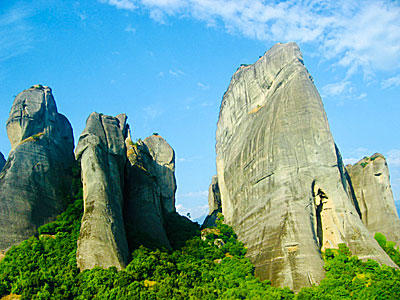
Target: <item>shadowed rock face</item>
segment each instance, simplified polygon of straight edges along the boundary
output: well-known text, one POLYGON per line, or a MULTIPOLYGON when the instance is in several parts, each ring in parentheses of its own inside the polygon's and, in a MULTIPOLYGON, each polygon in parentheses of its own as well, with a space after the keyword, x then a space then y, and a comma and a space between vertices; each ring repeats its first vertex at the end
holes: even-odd
POLYGON ((171 209, 175 210, 174 201, 176 185, 175 185, 173 153, 172 149, 161 136, 157 136, 155 142, 152 137, 146 138, 144 142, 140 140, 134 144, 129 137, 126 141, 128 161, 125 195, 125 203, 124 216, 130 249, 136 247, 138 243, 144 242, 149 246, 162 246, 171 248, 165 229, 164 214, 170 212, 166 209, 171 209), (157 145, 163 145, 167 150, 167 154, 155 155, 160 154, 160 146, 157 145), (163 166, 159 162, 164 158, 163 162, 168 162, 167 166, 163 166), (153 146, 150 151, 149 144, 153 146), (151 140, 153 143, 146 143, 151 140))
POLYGON ((6 161, 3 154, 0 152, 0 173, 1 171, 4 166, 6 162, 6 161))
POLYGON ((274 285, 288 286, 296 290, 320 281, 324 276, 321 248, 336 247, 338 243, 346 243, 353 252, 361 258, 371 258, 391 266, 395 265, 378 245, 361 221, 357 212, 348 195, 345 176, 339 153, 334 143, 320 97, 307 70, 304 66, 300 50, 295 43, 275 45, 253 65, 240 67, 234 75, 222 100, 216 134, 217 170, 223 213, 227 223, 231 225, 248 248, 248 255, 256 267, 256 274, 263 279, 271 279, 274 285))
POLYGON ((77 263, 80 270, 90 269, 96 266, 106 268, 114 266, 121 270, 127 264, 128 250, 122 214, 123 198, 124 170, 126 159, 125 139, 126 135, 126 115, 120 115, 116 117, 93 113, 88 117, 85 129, 81 135, 75 153, 76 159, 81 161, 83 189, 84 195, 84 212, 78 241, 77 256, 77 263))
POLYGON ((0 249, 5 249, 35 234, 38 227, 54 219, 65 207, 67 198, 70 194, 72 175, 71 170, 74 159, 73 152, 74 143, 71 125, 65 117, 57 112, 57 108, 50 87, 35 86, 22 92, 15 99, 7 123, 7 132, 12 148, 7 161, 0 174, 0 249))
POLYGON ((209 187, 208 193, 208 197, 209 213, 208 215, 204 221, 202 227, 206 228, 207 227, 211 227, 216 225, 216 221, 218 214, 222 212, 221 201, 220 192, 218 182, 218 178, 215 174, 212 178, 212 181, 209 187))
POLYGON ((391 188, 389 172, 386 160, 383 155, 376 153, 370 157, 366 157, 353 165, 347 165, 346 168, 350 177, 355 196, 360 210, 362 221, 373 235, 377 232, 383 233, 389 241, 395 241, 400 247, 400 220, 397 213, 391 188))

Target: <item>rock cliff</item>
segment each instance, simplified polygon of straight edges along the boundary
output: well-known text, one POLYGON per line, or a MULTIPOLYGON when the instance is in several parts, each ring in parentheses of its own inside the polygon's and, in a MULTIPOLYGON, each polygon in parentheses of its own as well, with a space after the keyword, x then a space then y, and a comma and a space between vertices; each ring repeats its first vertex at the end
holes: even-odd
POLYGON ((174 203, 176 186, 174 172, 174 151, 162 137, 153 135, 144 140, 133 143, 130 136, 126 141, 128 161, 125 195, 125 205, 124 214, 129 244, 131 249, 142 243, 148 246, 163 246, 167 248, 171 248, 165 229, 165 225, 164 214, 175 211, 175 207, 174 203))
POLYGON ((203 223, 202 227, 206 228, 207 227, 211 227, 216 225, 215 221, 216 221, 218 213, 222 213, 221 201, 220 192, 218 182, 218 178, 215 174, 212 178, 212 181, 209 187, 208 194, 208 198, 209 212, 206 218, 203 223))
POLYGON ((353 165, 347 165, 346 168, 350 177, 355 196, 359 207, 362 220, 372 234, 379 232, 384 234, 389 241, 395 241, 400 247, 400 220, 397 213, 391 188, 389 172, 387 162, 383 155, 376 153, 370 157, 366 157, 353 165))
POLYGON ((6 161, 3 154, 0 152, 0 173, 1 171, 4 166, 6 162, 6 161))
POLYGON ((18 94, 13 103, 7 122, 7 132, 12 148, 6 164, 0 174, 0 249, 5 249, 33 235, 38 227, 55 218, 64 208, 70 194, 72 175, 72 165, 74 161, 73 150, 74 145, 73 140, 72 128, 68 120, 62 115, 58 113, 55 101, 50 88, 37 85, 18 94))
POLYGON ((124 226, 122 209, 123 203, 124 172, 126 161, 126 154, 125 139, 127 134, 125 114, 114 117, 96 113, 92 113, 87 120, 86 127, 80 137, 75 153, 76 159, 81 161, 84 200, 84 211, 78 243, 77 254, 78 267, 82 270, 88 269, 98 266, 106 268, 114 265, 118 269, 125 267, 128 257, 128 249, 124 226))
POLYGON ((295 290, 319 282, 324 275, 321 251, 328 247, 337 247, 338 243, 346 243, 354 254, 362 258, 371 258, 391 266, 396 266, 379 246, 362 222, 347 192, 347 183, 339 152, 332 137, 321 99, 310 75, 304 66, 301 52, 295 43, 275 45, 253 65, 242 66, 236 71, 222 100, 216 134, 217 170, 223 213, 227 223, 231 225, 248 248, 248 256, 255 265, 257 275, 263 279, 271 279, 274 285, 289 286, 295 290))

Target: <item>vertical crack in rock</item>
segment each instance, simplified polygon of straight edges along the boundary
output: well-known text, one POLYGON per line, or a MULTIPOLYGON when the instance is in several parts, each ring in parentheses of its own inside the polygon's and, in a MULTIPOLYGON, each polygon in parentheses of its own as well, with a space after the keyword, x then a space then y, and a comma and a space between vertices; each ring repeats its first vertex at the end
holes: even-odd
POLYGON ((55 219, 55 217, 63 211, 71 194, 72 166, 74 160, 73 151, 74 145, 72 128, 66 117, 58 113, 55 101, 50 88, 46 86, 37 85, 18 94, 13 102, 7 122, 7 132, 12 148, 5 165, 0 167, 0 250, 8 248, 35 234, 38 227, 55 219))
POLYGON ((257 275, 264 279, 270 279, 274 285, 292 287, 295 291, 313 282, 318 283, 324 276, 323 263, 320 250, 329 247, 334 247, 341 241, 345 242, 353 253, 361 258, 371 258, 391 266, 395 265, 378 245, 361 221, 354 204, 349 196, 344 170, 339 151, 335 145, 321 99, 303 62, 301 53, 296 43, 276 44, 253 65, 239 68, 233 76, 230 84, 222 99, 216 133, 217 171, 222 210, 226 222, 231 225, 248 248, 248 256, 255 265, 257 275), (316 189, 314 198, 310 191, 313 181, 328 198, 326 200, 316 189), (318 244, 317 222, 323 230, 318 244), (316 201, 320 201, 310 205, 310 197, 316 201), (319 218, 318 222, 316 209, 319 205, 319 218))
POLYGON ((93 113, 87 118, 86 127, 81 135, 75 153, 76 159, 81 161, 84 201, 84 212, 78 241, 77 256, 77 263, 80 270, 90 269, 96 266, 106 268, 114 266, 118 269, 126 267, 128 256, 128 249, 122 213, 123 203, 124 171, 126 160, 125 138, 126 116, 121 114, 116 117, 93 113))

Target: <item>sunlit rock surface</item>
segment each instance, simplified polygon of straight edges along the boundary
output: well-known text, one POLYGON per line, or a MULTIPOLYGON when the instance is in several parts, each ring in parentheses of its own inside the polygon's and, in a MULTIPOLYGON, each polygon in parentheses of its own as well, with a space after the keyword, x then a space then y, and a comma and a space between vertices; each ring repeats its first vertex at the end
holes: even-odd
POLYGON ((114 117, 96 113, 92 113, 87 119, 86 126, 80 137, 75 153, 76 159, 81 161, 84 201, 84 211, 78 243, 77 254, 77 263, 80 270, 90 269, 96 266, 107 268, 113 266, 120 270, 126 266, 128 257, 128 248, 123 219, 123 202, 124 172, 126 160, 126 149, 125 145, 126 131, 126 115, 120 115, 114 117))
POLYGON ((388 166, 386 160, 383 155, 376 153, 370 157, 366 157, 359 161, 353 165, 347 165, 346 168, 349 174, 354 192, 360 211, 362 220, 372 234, 379 232, 384 234, 389 241, 395 241, 400 247, 400 220, 397 213, 390 183, 390 179, 388 166))
POLYGON ((218 178, 216 175, 212 177, 212 181, 209 187, 208 194, 208 198, 209 212, 206 218, 203 223, 202 227, 206 228, 207 227, 208 227, 216 226, 216 221, 218 214, 222 212, 221 201, 220 193, 219 188, 218 182, 218 178))
POLYGON ((331 134, 321 99, 310 75, 304 66, 301 52, 295 43, 275 45, 253 65, 242 66, 236 71, 222 100, 216 134, 217 172, 223 212, 227 223, 231 225, 248 248, 248 256, 256 267, 256 275, 264 279, 270 279, 274 285, 289 286, 295 290, 319 282, 324 275, 321 251, 329 247, 337 247, 338 243, 346 243, 354 254, 362 258, 371 258, 391 266, 395 265, 378 245, 361 220, 347 192, 347 184, 341 159, 331 134))
POLYGON ((125 193, 125 205, 124 212, 126 228, 130 248, 136 247, 137 243, 143 242, 149 246, 163 246, 167 248, 171 248, 165 229, 165 225, 164 214, 171 211, 175 211, 175 207, 174 203, 176 186, 174 172, 174 151, 162 137, 158 136, 150 136, 143 141, 139 140, 134 144, 129 136, 126 141, 128 162, 127 165, 127 173, 125 193))
POLYGON ((72 165, 74 161, 73 150, 74 145, 72 128, 66 117, 58 113, 55 101, 50 88, 45 86, 37 85, 18 94, 13 102, 7 122, 7 132, 12 148, 5 165, 1 171, 0 178, 0 249, 5 249, 26 239, 35 234, 38 227, 53 220, 65 207, 71 191, 72 165))

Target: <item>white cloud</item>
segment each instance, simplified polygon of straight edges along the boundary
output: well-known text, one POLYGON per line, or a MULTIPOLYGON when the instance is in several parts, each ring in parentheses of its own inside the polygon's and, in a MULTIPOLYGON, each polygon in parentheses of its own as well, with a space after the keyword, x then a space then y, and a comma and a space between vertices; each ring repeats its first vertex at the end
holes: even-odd
POLYGON ((328 84, 323 87, 322 88, 322 92, 323 96, 335 96, 346 93, 348 92, 350 84, 352 84, 348 81, 343 81, 336 83, 328 84))
POLYGON ((400 150, 396 149, 394 149, 387 152, 387 160, 390 168, 391 167, 400 167, 400 150))
POLYGON ((21 6, 14 6, 13 8, 0 14, 0 62, 7 60, 13 57, 24 53, 31 49, 33 40, 32 28, 30 25, 28 19, 34 14, 30 8, 21 6))
POLYGON ((172 70, 171 68, 169 71, 169 74, 175 77, 177 77, 181 76, 185 74, 183 71, 176 69, 172 70))
POLYGON ((352 164, 352 165, 359 161, 361 159, 357 158, 346 158, 348 159, 343 159, 343 164, 345 165, 352 164))
POLYGON ((127 0, 100 0, 100 2, 109 4, 110 5, 114 6, 119 9, 129 10, 133 11, 136 7, 133 3, 133 1, 127 0))
POLYGON ((143 108, 143 110, 149 119, 154 119, 159 116, 163 114, 163 109, 156 104, 152 105, 150 105, 143 108))
POLYGON ((128 25, 125 29, 126 32, 136 33, 136 28, 132 27, 129 23, 128 25))
POLYGON ((397 86, 400 86, 400 73, 399 75, 383 80, 381 84, 381 87, 384 89, 397 86))
POLYGON ((117 7, 131 10, 136 6, 140 9, 148 11, 152 18, 162 23, 170 16, 192 18, 203 21, 209 26, 217 26, 222 25, 229 33, 242 35, 249 38, 270 42, 289 41, 312 44, 317 49, 319 56, 325 59, 332 59, 337 66, 344 67, 347 71, 347 79, 356 72, 362 71, 365 78, 370 78, 376 70, 400 69, 400 7, 399 2, 386 0, 342 0, 334 1, 322 0, 274 1, 268 2, 261 0, 125 0, 109 0, 108 3, 117 7))
POLYGON ((204 216, 208 214, 208 209, 209 211, 208 205, 203 205, 189 208, 185 207, 181 204, 177 204, 176 207, 177 212, 182 215, 184 216, 188 216, 189 213, 191 219, 193 220, 204 216))
POLYGON ((205 90, 209 89, 209 86, 204 84, 200 82, 198 82, 197 85, 200 89, 205 90))

